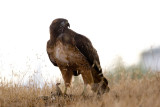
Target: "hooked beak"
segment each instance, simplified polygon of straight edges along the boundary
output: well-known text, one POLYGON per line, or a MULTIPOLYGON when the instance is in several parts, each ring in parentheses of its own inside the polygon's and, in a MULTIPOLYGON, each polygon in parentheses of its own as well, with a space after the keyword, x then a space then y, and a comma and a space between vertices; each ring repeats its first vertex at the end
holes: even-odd
POLYGON ((61 24, 61 26, 66 27, 70 27, 70 23, 69 25, 68 21, 63 21, 61 24))
POLYGON ((70 24, 68 23, 67 24, 67 25, 70 29, 70 24))

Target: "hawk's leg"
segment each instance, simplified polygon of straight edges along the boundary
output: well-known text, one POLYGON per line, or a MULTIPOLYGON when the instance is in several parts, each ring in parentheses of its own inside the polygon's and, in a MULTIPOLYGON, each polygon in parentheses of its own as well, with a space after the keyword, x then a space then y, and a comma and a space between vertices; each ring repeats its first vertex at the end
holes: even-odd
POLYGON ((64 96, 67 92, 67 88, 70 87, 71 80, 72 78, 73 72, 67 69, 62 69, 60 68, 62 75, 62 76, 64 80, 65 85, 64 96))
POLYGON ((65 83, 65 89, 63 94, 65 95, 67 91, 67 88, 71 85, 69 83, 65 83))
POLYGON ((89 83, 90 86, 93 82, 93 78, 92 75, 91 70, 86 70, 81 73, 82 75, 82 76, 84 83, 84 88, 82 94, 83 95, 87 94, 86 90, 87 92, 87 89, 86 88, 89 83))
POLYGON ((85 95, 87 92, 87 88, 86 90, 87 84, 84 84, 84 86, 83 91, 81 95, 85 95))

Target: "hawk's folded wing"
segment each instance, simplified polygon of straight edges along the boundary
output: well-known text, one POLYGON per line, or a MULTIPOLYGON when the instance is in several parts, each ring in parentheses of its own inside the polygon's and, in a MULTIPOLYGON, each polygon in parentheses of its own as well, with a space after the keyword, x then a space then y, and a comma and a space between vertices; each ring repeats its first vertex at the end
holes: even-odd
POLYGON ((79 50, 86 58, 92 67, 94 67, 96 71, 100 72, 101 73, 102 72, 100 64, 99 57, 96 50, 92 45, 92 44, 89 39, 82 35, 78 34, 77 35, 76 34, 74 38, 75 40, 76 46, 79 50))

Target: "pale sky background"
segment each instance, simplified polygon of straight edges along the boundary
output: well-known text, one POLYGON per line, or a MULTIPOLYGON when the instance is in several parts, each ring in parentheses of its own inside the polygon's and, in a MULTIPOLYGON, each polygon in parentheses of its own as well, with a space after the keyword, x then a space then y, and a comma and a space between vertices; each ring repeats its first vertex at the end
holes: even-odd
POLYGON ((59 18, 67 18, 70 24, 70 28, 78 33, 82 34, 88 37, 92 42, 93 46, 97 49, 101 62, 102 68, 106 68, 111 67, 113 63, 118 56, 122 57, 125 64, 128 65, 136 64, 139 60, 139 56, 142 51, 150 48, 160 46, 160 0, 87 0, 78 0, 80 1, 72 0, 7 0, 1 0, 0 3, 0 77, 4 77, 8 79, 13 79, 20 81, 27 81, 29 77, 37 71, 35 78, 42 79, 45 81, 50 80, 56 77, 61 78, 60 72, 58 68, 54 67, 49 60, 46 51, 46 43, 49 38, 49 26, 54 19, 59 18))

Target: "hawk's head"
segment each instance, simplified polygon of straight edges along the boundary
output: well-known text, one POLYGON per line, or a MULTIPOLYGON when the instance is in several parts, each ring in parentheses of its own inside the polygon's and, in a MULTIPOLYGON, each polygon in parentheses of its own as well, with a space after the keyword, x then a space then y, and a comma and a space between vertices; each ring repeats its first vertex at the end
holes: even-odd
POLYGON ((53 35, 53 33, 57 35, 61 34, 62 33, 67 29, 69 28, 67 27, 71 27, 70 26, 68 22, 68 20, 61 18, 60 18, 53 20, 53 21, 50 26, 50 31, 53 35))

